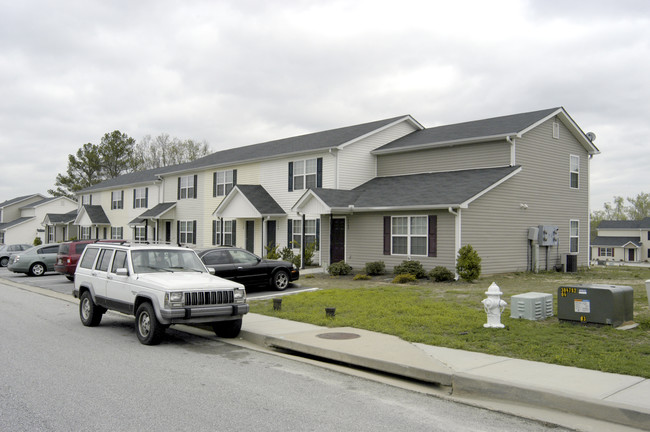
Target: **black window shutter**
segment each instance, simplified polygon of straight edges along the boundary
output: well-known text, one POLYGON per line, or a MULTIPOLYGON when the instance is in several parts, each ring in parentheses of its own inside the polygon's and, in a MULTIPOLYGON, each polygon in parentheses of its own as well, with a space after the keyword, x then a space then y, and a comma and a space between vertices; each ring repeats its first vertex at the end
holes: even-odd
POLYGON ((292 248, 292 220, 290 219, 288 219, 287 232, 287 247, 292 248))
POLYGON ((198 184, 197 179, 198 181, 198 175, 194 175, 193 179, 194 183, 194 193, 193 198, 197 199, 197 194, 198 184))
POLYGON ((291 192, 293 191, 293 162, 289 162, 288 165, 288 191, 291 192))
POLYGON ((192 227, 193 233, 193 239, 192 243, 195 244, 197 244, 197 222, 195 219, 193 222, 193 229, 192 227))
POLYGON ((213 175, 213 197, 216 197, 217 185, 217 172, 214 172, 213 175))
POLYGON ((180 234, 180 221, 177 221, 177 242, 180 246, 181 241, 180 234))
POLYGON ((316 250, 320 250, 320 219, 316 219, 316 250))
POLYGON ((121 193, 121 198, 119 208, 122 209, 124 208, 124 190, 122 190, 121 193))
POLYGON ((216 245, 216 225, 217 221, 213 219, 212 224, 212 244, 213 246, 216 245))
POLYGON ((145 188, 145 206, 143 207, 148 208, 148 188, 149 187, 145 188))
POLYGON ((232 222, 232 246, 236 246, 236 222, 234 219, 232 222))
POLYGON ((90 196, 89 204, 92 205, 92 193, 90 196))
POLYGON ((323 163, 323 159, 324 158, 321 157, 317 158, 317 187, 320 188, 322 187, 322 177, 323 163))
POLYGON ((428 257, 437 257, 437 215, 429 215, 428 220, 428 226, 429 224, 428 233, 428 257))
POLYGON ((135 210, 136 206, 136 189, 133 189, 133 207, 135 210))
POLYGON ((384 216, 384 233, 383 231, 384 243, 383 254, 386 255, 390 255, 391 253, 391 217, 389 216, 384 216))
POLYGON ((177 199, 179 199, 180 201, 181 195, 181 177, 179 177, 178 180, 178 184, 177 199))
POLYGON ((233 172, 232 176, 233 182, 233 187, 237 185, 237 169, 234 169, 233 172))

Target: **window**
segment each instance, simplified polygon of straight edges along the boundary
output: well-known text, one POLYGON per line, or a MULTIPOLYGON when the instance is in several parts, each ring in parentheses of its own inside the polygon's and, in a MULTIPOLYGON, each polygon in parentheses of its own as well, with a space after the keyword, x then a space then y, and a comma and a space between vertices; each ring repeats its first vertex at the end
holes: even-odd
POLYGON ((305 245, 308 246, 312 244, 316 244, 316 250, 318 247, 317 242, 318 238, 317 227, 317 220, 313 219, 305 220, 305 245))
POLYGON ((81 229, 81 239, 84 240, 89 240, 91 237, 91 227, 87 226, 82 226, 81 229))
POLYGON ((405 216, 403 217, 393 217, 391 233, 392 239, 392 254, 401 255, 418 255, 427 256, 427 216, 405 216))
POLYGON ((97 270, 106 272, 107 271, 108 271, 110 261, 112 257, 113 250, 109 249, 102 249, 98 262, 97 267, 96 265, 97 270))
POLYGON ((553 138, 558 139, 559 139, 560 135, 560 126, 558 122, 554 120, 553 125, 553 138))
POLYGON ((146 227, 144 226, 136 226, 134 229, 134 237, 136 241, 146 241, 146 227))
POLYGON ((609 257, 613 257, 614 255, 614 249, 612 248, 600 248, 599 246, 598 251, 599 256, 609 257))
POLYGON ((234 233, 235 221, 223 221, 223 232, 222 229, 222 220, 213 220, 213 245, 224 246, 234 246, 235 238, 234 233))
POLYGON ((579 168, 580 160, 579 156, 570 155, 570 187, 578 189, 579 185, 579 168))
POLYGON ((311 189, 318 187, 322 187, 322 158, 312 158, 314 159, 301 160, 289 162, 289 191, 311 189))
POLYGON ((84 255, 83 258, 79 264, 80 267, 89 269, 92 268, 96 257, 99 251, 99 249, 95 248, 89 248, 84 255))
POLYGON ((123 227, 111 227, 111 239, 122 239, 123 237, 123 227))
POLYGON ((229 252, 221 250, 222 251, 215 251, 210 253, 206 255, 202 258, 206 265, 211 265, 228 264, 232 262, 232 260, 229 252))
POLYGON ((302 232, 302 220, 298 219, 299 220, 294 220, 292 224, 292 243, 290 247, 293 248, 301 248, 302 232))
POLYGON ((134 195, 133 208, 148 208, 148 188, 144 187, 134 189, 134 195))
POLYGON ((183 176, 178 178, 178 199, 197 198, 197 192, 196 187, 197 179, 197 175, 190 175, 188 176, 183 176))
POLYGON ((54 243, 55 239, 54 240, 54 235, 55 227, 51 226, 47 226, 48 242, 49 243, 54 243))
POLYGON ((115 192, 111 192, 111 209, 123 209, 123 205, 124 191, 113 191, 115 192))
POLYGON ((91 205, 92 203, 92 195, 88 194, 89 195, 82 195, 82 205, 91 205))
POLYGON ((569 253, 578 253, 579 249, 579 220, 570 220, 570 230, 569 232, 570 236, 569 241, 570 239, 570 248, 569 253))
POLYGON ((179 239, 179 243, 184 244, 196 244, 195 233, 196 225, 196 221, 179 221, 178 224, 179 239))
POLYGON ((4 232, 0 232, 0 244, 4 244, 5 242, 4 236, 5 238, 5 236, 4 232))
POLYGON ((115 257, 113 261, 113 263, 111 267, 111 273, 116 273, 118 268, 127 268, 127 262, 126 264, 127 255, 126 251, 119 250, 115 252, 115 257))
POLYGON ((213 196, 224 196, 228 194, 236 184, 236 170, 228 170, 226 171, 219 171, 214 173, 213 178, 213 196))

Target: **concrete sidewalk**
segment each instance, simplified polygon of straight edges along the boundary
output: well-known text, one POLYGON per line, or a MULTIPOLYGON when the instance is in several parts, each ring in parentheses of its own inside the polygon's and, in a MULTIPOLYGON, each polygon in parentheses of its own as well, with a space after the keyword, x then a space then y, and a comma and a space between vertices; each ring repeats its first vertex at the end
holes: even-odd
MULTIPOLYGON (((591 420, 607 422, 642 430, 650 430, 650 381, 643 378, 521 360, 406 342, 394 336, 352 328, 328 328, 249 313, 244 319, 241 338, 259 345, 292 351, 433 384, 457 398, 481 399, 489 403, 513 404, 575 415, 591 420)), ((599 430, 591 426, 583 430, 599 430)))

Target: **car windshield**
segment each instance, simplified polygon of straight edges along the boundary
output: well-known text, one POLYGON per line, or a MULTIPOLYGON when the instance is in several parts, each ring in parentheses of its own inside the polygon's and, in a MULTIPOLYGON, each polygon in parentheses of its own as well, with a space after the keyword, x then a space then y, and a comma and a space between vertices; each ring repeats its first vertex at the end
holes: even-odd
POLYGON ((205 272, 205 268, 195 252, 191 250, 177 250, 157 249, 155 250, 138 250, 132 252, 132 262, 135 273, 170 272, 205 272))

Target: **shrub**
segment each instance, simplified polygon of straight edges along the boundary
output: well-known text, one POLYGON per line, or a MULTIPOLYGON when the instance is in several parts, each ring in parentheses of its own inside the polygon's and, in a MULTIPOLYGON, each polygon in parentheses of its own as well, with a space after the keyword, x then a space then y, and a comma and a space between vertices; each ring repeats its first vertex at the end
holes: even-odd
POLYGON ((406 273, 401 273, 403 274, 399 274, 393 279, 392 283, 396 283, 400 284, 414 282, 418 279, 415 275, 406 273))
POLYGON ((280 259, 281 255, 279 251, 279 245, 277 244, 274 246, 265 246, 266 254, 266 258, 269 259, 275 260, 280 259))
POLYGON ((447 268, 443 266, 437 266, 429 273, 429 277, 434 281, 439 282, 443 282, 455 280, 455 276, 453 272, 447 268))
POLYGON ((394 274, 396 275, 405 274, 409 274, 413 275, 417 278, 424 278, 426 274, 424 269, 422 265, 419 261, 411 260, 405 260, 399 265, 394 267, 394 274))
POLYGON ((365 264, 365 271, 367 275, 380 275, 385 273, 385 263, 382 261, 378 261, 376 262, 369 262, 365 264))
POLYGON ((296 267, 300 268, 301 266, 301 255, 299 254, 297 255, 295 255, 290 262, 292 262, 296 267))
POLYGON ((327 270, 329 274, 333 276, 346 275, 350 274, 352 271, 352 267, 343 261, 339 261, 330 265, 327 270))
POLYGON ((318 246, 317 242, 313 242, 306 245, 304 253, 305 257, 304 258, 304 264, 307 266, 311 266, 313 263, 313 258, 318 246))
POLYGON ((290 262, 293 262, 294 257, 295 257, 294 253, 292 249, 288 247, 284 247, 280 252, 280 256, 282 260, 290 262))
POLYGON ((372 279, 372 277, 366 274, 363 274, 362 273, 355 275, 353 278, 353 280, 368 280, 372 279))
POLYGON ((467 244, 459 250, 456 270, 461 278, 466 281, 471 282, 479 278, 481 271, 481 259, 478 254, 471 245, 467 244))
POLYGON ((42 243, 42 241, 40 237, 35 237, 34 242, 33 240, 33 245, 36 246, 41 245, 42 243))

